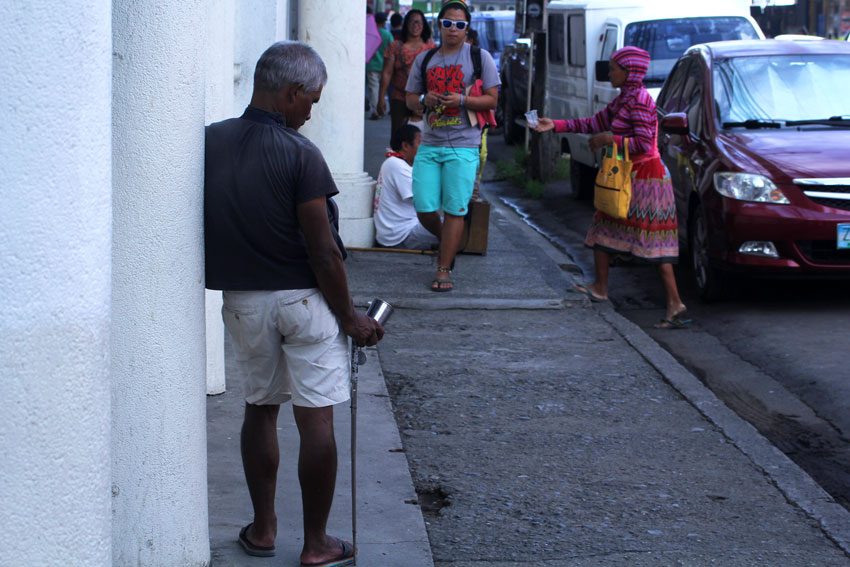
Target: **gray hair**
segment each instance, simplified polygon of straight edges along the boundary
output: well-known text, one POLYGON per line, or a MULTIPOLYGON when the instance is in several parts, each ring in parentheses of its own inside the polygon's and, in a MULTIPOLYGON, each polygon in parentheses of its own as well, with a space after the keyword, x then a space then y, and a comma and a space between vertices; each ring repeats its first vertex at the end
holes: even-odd
POLYGON ((297 41, 280 41, 269 47, 262 55, 256 65, 254 76, 254 89, 260 91, 277 92, 289 86, 303 83, 305 92, 311 93, 317 91, 324 86, 327 81, 327 71, 322 59, 314 49, 308 45, 297 41))

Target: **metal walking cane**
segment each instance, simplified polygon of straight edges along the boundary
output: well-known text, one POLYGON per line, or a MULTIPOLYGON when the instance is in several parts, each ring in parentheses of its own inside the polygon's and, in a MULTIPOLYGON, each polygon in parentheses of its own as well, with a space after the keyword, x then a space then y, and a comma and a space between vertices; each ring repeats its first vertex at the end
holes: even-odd
POLYGON ((356 518, 357 514, 356 509, 356 425, 357 399, 357 394, 359 365, 366 362, 366 357, 362 349, 352 342, 351 359, 351 477, 352 521, 352 542, 354 553, 354 563, 356 566, 357 550, 357 529, 356 518))
MULTIPOLYGON (((366 363, 366 356, 361 347, 352 342, 351 357, 351 370, 350 374, 351 380, 351 475, 352 507, 352 543, 354 550, 354 565, 356 565, 357 553, 357 528, 356 518, 357 514, 356 485, 356 428, 357 394, 359 366, 366 363)), ((383 326, 389 318, 393 311, 392 307, 388 302, 375 298, 369 305, 366 315, 376 320, 383 326)))

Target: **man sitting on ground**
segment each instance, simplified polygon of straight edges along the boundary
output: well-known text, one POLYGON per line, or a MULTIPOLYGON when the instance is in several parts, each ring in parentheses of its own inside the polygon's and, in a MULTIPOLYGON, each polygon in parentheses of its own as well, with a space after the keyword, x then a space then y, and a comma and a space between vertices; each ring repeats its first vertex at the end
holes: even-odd
POLYGON ((382 246, 424 250, 437 248, 439 242, 438 235, 429 232, 419 221, 413 203, 412 180, 412 167, 421 139, 421 132, 417 127, 407 124, 398 128, 391 138, 391 151, 386 154, 387 158, 381 167, 375 196, 374 215, 377 243, 382 246))

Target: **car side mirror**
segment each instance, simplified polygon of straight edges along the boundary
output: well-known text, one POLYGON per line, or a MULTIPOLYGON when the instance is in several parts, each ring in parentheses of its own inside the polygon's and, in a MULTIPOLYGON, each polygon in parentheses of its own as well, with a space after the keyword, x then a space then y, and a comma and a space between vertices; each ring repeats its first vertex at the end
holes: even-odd
POLYGON ((606 60, 601 60, 595 62, 595 71, 596 81, 601 82, 610 82, 610 62, 606 60))
POLYGON ((676 113, 670 113, 661 118, 660 125, 662 131, 669 134, 680 135, 689 135, 688 119, 686 113, 676 113))

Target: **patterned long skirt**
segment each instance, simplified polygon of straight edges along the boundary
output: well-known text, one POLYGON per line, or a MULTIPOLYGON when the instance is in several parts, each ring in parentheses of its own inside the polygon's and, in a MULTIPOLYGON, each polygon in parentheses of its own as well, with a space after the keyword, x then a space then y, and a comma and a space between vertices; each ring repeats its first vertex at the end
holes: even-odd
POLYGON ((671 179, 659 157, 635 164, 632 186, 632 194, 627 219, 616 219, 598 211, 595 214, 585 240, 586 245, 593 248, 599 248, 613 254, 630 254, 636 258, 655 263, 676 263, 679 254, 677 220, 674 194, 671 179))

